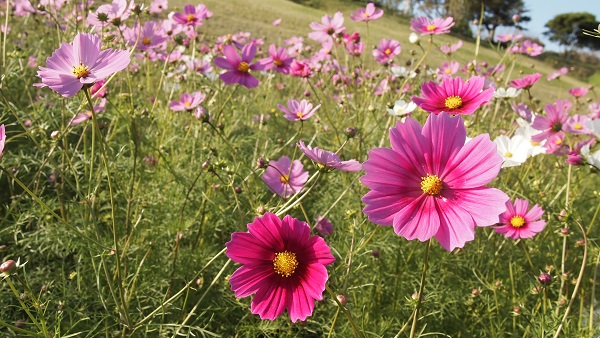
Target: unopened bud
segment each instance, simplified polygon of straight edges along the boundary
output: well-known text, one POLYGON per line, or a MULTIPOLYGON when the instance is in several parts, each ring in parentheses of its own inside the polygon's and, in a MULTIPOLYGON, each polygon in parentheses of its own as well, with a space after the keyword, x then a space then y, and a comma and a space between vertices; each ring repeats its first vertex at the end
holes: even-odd
POLYGON ((1 272, 7 275, 12 273, 17 267, 17 265, 15 261, 13 260, 8 260, 6 261, 0 265, 0 272, 1 272))

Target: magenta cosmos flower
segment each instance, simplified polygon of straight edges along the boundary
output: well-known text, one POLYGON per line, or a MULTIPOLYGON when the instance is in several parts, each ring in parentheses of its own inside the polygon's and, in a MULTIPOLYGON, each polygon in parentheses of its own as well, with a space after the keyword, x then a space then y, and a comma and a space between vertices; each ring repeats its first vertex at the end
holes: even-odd
POLYGON ((471 114, 481 106, 489 101, 493 96, 494 92, 494 88, 489 88, 482 91, 484 84, 484 78, 476 76, 465 82, 459 77, 453 78, 449 77, 443 79, 440 86, 431 81, 421 86, 423 97, 419 97, 413 96, 412 99, 419 107, 431 113, 438 114, 442 112, 447 112, 450 114, 471 114))
POLYGON ((321 106, 320 104, 313 108, 313 105, 303 98, 300 102, 292 99, 288 100, 287 107, 280 104, 277 105, 278 109, 284 113, 285 118, 291 121, 301 121, 306 120, 314 115, 317 109, 321 106))
POLYGON ((532 136, 531 140, 535 142, 541 142, 545 140, 550 140, 558 138, 562 139, 564 134, 563 129, 564 124, 566 123, 569 117, 567 108, 563 105, 561 101, 558 101, 554 104, 550 103, 545 106, 545 111, 547 116, 536 115, 535 119, 531 125, 533 129, 541 131, 541 133, 532 136))
POLYGON ((268 166, 262 178, 270 190, 283 198, 287 198, 302 190, 309 177, 309 173, 305 171, 302 163, 298 160, 291 161, 291 159, 286 156, 282 156, 278 161, 270 161, 268 166))
POLYGON ((1 159, 2 155, 6 140, 5 127, 3 123, 1 126, 0 124, 0 157, 1 159))
POLYGON ((333 17, 333 18, 328 15, 323 16, 321 20, 322 23, 314 22, 310 23, 310 28, 314 30, 307 35, 312 39, 320 42, 324 42, 328 41, 333 42, 333 36, 342 33, 345 29, 343 25, 344 20, 342 12, 336 12, 333 17))
POLYGON ((522 78, 516 79, 511 81, 509 85, 511 87, 521 89, 527 89, 531 88, 534 84, 538 82, 541 76, 541 74, 540 73, 537 73, 533 74, 527 75, 522 78))
POLYGON ((503 159, 497 152, 496 147, 487 134, 479 135, 465 144, 466 130, 462 117, 451 117, 444 112, 438 115, 430 114, 423 128, 412 117, 390 129, 391 148, 377 148, 370 151, 368 160, 362 165, 366 173, 360 181, 371 190, 361 199, 367 205, 363 210, 371 222, 384 226, 393 226, 395 233, 409 240, 425 241, 434 236, 445 249, 450 251, 474 239, 475 226, 486 226, 498 223, 500 213, 506 211, 505 202, 509 197, 500 190, 484 186, 498 175, 503 159))
POLYGON ((302 152, 319 166, 324 168, 328 170, 332 169, 336 169, 341 171, 354 172, 360 171, 362 168, 361 164, 355 160, 342 161, 335 153, 328 151, 323 150, 317 147, 313 148, 304 144, 303 140, 299 140, 298 146, 302 152))
POLYGON ((288 215, 281 220, 273 213, 266 213, 264 216, 247 225, 248 232, 233 232, 230 241, 226 243, 226 255, 235 262, 242 264, 229 279, 231 289, 237 298, 243 298, 255 294, 251 304, 251 313, 259 315, 261 319, 273 320, 287 310, 292 321, 304 320, 313 313, 315 300, 321 300, 328 277, 326 266, 336 261, 322 237, 310 235, 310 226, 288 215))
POLYGON ((124 69, 129 65, 130 61, 129 52, 119 50, 107 49, 101 50, 102 45, 98 36, 94 34, 78 33, 71 44, 63 43, 60 48, 54 51, 51 57, 47 58, 47 67, 39 67, 38 75, 41 79, 42 83, 33 84, 34 86, 41 87, 48 87, 65 97, 71 97, 77 93, 84 85, 92 84, 108 77, 114 73, 124 69))
POLYGON ((191 94, 187 93, 180 94, 180 101, 170 101, 169 107, 174 111, 179 111, 192 110, 198 106, 206 98, 206 94, 203 93, 199 91, 191 94))
POLYGON ((415 32, 419 33, 422 35, 441 34, 445 34, 450 32, 450 28, 454 25, 453 17, 449 17, 445 19, 441 18, 437 18, 430 20, 426 17, 423 16, 421 17, 411 19, 411 24, 410 29, 415 32))
POLYGON ((272 69, 279 73, 288 74, 290 70, 290 66, 293 60, 293 58, 289 56, 286 47, 281 47, 277 48, 276 44, 271 44, 269 48, 269 57, 260 61, 265 65, 265 70, 272 69))
POLYGON ((523 238, 530 238, 543 230, 546 224, 546 221, 540 219, 544 213, 543 209, 539 205, 535 205, 528 211, 529 205, 529 201, 516 198, 514 204, 510 200, 506 201, 506 211, 500 215, 500 221, 501 225, 494 227, 494 230, 508 238, 516 239, 523 238))
POLYGON ((575 87, 577 88, 573 88, 568 91, 569 94, 576 98, 579 98, 584 96, 588 93, 588 89, 583 87, 575 87))
POLYGON ((184 13, 175 13, 172 18, 176 22, 182 25, 192 26, 193 27, 202 25, 204 20, 212 16, 212 12, 208 10, 206 6, 202 4, 195 6, 190 4, 184 5, 184 13))
POLYGON ((243 85, 248 88, 253 88, 259 85, 259 81, 254 76, 250 74, 250 70, 256 71, 265 69, 266 65, 262 62, 251 63, 256 53, 256 46, 251 43, 243 46, 241 53, 241 58, 233 46, 227 45, 223 47, 223 53, 225 57, 216 57, 214 60, 215 65, 227 71, 219 76, 222 81, 226 84, 229 85, 237 83, 243 85))
POLYGON ((383 9, 377 9, 373 3, 368 3, 364 9, 360 8, 355 12, 350 15, 350 18, 354 21, 360 22, 361 21, 365 22, 372 21, 378 19, 383 16, 383 9))
POLYGON ((382 39, 377 47, 372 52, 373 56, 378 63, 383 64, 388 64, 393 58, 401 53, 401 46, 399 42, 395 40, 391 39, 382 39))

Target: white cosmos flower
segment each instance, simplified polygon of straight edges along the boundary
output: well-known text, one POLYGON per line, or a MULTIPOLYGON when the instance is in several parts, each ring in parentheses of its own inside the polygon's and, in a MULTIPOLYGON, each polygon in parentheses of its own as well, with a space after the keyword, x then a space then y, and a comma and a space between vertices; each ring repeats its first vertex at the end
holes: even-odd
MULTIPOLYGON (((533 148, 530 156, 535 156, 541 154, 546 154, 546 149, 544 148, 545 140, 541 142, 535 142, 531 141, 531 137, 538 134, 542 132, 531 127, 532 126, 528 122, 521 118, 517 118, 517 123, 519 126, 516 131, 514 135, 522 135, 525 139, 529 140, 533 148)), ((535 114, 532 118, 532 121, 535 120, 535 114)))
POLYGON ((510 138, 505 135, 500 135, 493 141, 497 146, 498 153, 502 156, 503 160, 502 168, 516 166, 518 166, 525 162, 530 155, 533 149, 530 140, 520 135, 516 135, 510 138))
POLYGON ((395 103, 393 108, 391 109, 388 108, 387 110, 390 115, 403 117, 404 116, 410 115, 413 110, 416 109, 417 105, 413 102, 411 101, 407 102, 403 100, 397 100, 395 103))
POLYGON ((495 98, 514 98, 520 95, 523 89, 519 89, 510 87, 511 88, 504 89, 506 88, 499 88, 495 90, 494 95, 495 98))
POLYGON ((581 153, 586 160, 588 164, 589 164, 595 167, 599 170, 600 170, 600 150, 597 151, 592 154, 590 154, 590 146, 591 145, 587 144, 581 148, 581 153))
POLYGON ((597 138, 600 139, 600 119, 590 119, 586 121, 586 123, 587 127, 591 130, 592 134, 597 138))
POLYGON ((415 77, 416 77, 417 73, 405 67, 395 65, 391 67, 390 66, 390 71, 393 76, 399 78, 406 78, 411 79, 415 77))
POLYGON ((420 37, 414 32, 412 32, 409 36, 409 42, 415 44, 419 42, 420 41, 420 37))

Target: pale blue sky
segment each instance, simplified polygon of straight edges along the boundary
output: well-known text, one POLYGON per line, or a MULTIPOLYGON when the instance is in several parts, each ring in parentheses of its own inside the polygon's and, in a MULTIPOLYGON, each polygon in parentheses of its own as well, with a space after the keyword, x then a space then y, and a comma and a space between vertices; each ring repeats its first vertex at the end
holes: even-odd
POLYGON ((526 7, 529 11, 527 14, 533 19, 524 26, 528 29, 524 33, 527 35, 535 36, 541 39, 546 45, 547 49, 556 50, 560 50, 556 44, 550 42, 542 33, 546 30, 544 25, 558 14, 573 12, 588 12, 596 16, 596 20, 600 20, 600 0, 524 0, 526 7))

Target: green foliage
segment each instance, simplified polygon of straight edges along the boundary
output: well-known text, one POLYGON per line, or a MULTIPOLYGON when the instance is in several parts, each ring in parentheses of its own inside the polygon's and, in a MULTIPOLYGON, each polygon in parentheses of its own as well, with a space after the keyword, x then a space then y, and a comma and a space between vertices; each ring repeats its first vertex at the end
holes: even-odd
POLYGON ((576 47, 583 48, 588 48, 596 50, 600 49, 600 40, 594 38, 584 34, 584 29, 591 30, 598 26, 598 22, 593 14, 586 12, 577 12, 573 13, 566 13, 557 15, 545 24, 547 31, 543 33, 552 41, 558 42, 559 44, 568 48, 576 47))

